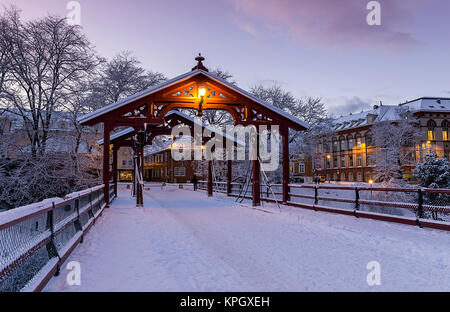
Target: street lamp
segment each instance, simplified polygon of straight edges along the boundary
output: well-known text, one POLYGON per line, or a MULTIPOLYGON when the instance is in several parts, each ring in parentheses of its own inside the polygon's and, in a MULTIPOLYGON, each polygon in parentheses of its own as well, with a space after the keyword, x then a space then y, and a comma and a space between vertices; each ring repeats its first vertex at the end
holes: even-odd
MULTIPOLYGON (((326 169, 326 180, 328 179, 329 181, 328 176, 328 171, 329 163, 331 168, 330 158, 331 160, 331 155, 327 155, 326 158, 327 158, 326 169)), ((327 182, 330 183, 330 181, 327 182)))
POLYGON ((200 99, 198 113, 198 117, 202 117, 203 116, 202 107, 204 103, 204 98, 206 94, 206 88, 204 86, 200 86, 198 89, 198 96, 200 99))
POLYGON ((371 201, 373 198, 373 192, 372 194, 373 190, 373 185, 374 181, 371 179, 370 178, 369 183, 371 186, 371 201))

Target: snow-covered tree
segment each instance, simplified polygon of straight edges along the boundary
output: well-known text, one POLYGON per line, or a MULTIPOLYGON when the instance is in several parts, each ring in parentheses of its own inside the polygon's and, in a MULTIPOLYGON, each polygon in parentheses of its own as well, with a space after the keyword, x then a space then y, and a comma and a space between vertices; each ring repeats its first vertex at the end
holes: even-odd
MULTIPOLYGON (((414 172, 415 177, 420 181, 422 187, 436 189, 444 188, 445 189, 450 189, 450 164, 448 160, 444 158, 438 158, 437 153, 431 153, 425 156, 425 161, 417 164, 417 166, 414 172)), ((450 196, 446 194, 424 194, 424 203, 437 206, 446 206, 450 205, 450 196)), ((432 212, 431 215, 433 219, 438 220, 438 212, 432 212)))
POLYGON ((167 79, 164 75, 158 72, 149 71, 142 67, 141 62, 129 51, 125 51, 118 54, 109 61, 104 63, 99 71, 98 76, 92 85, 92 90, 93 96, 90 100, 95 101, 96 107, 101 107, 115 102, 163 82, 167 79))
POLYGON ((388 120, 377 123, 371 128, 376 149, 375 153, 376 157, 376 164, 375 169, 376 175, 376 179, 391 185, 400 184, 402 179, 402 167, 407 166, 411 166, 415 164, 415 146, 420 138, 420 132, 417 127, 418 121, 414 118, 410 112, 398 107, 397 112, 398 117, 397 120, 388 120))
POLYGON ((51 16, 23 23, 20 18, 20 12, 16 9, 7 9, 1 18, 1 26, 6 32, 0 43, 2 63, 7 63, 0 86, 0 106, 12 113, 22 118, 28 138, 31 143, 31 151, 33 156, 45 154, 53 114, 56 110, 61 109, 62 101, 71 91, 70 85, 81 79, 96 66, 96 60, 93 48, 78 26, 68 25, 65 18, 51 16))

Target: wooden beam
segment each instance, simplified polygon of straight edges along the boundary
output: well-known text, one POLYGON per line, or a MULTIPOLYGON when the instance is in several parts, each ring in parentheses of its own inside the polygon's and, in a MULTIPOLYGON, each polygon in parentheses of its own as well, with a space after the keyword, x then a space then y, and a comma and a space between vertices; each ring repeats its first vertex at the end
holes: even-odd
POLYGON ((232 160, 227 160, 227 195, 230 195, 232 192, 232 183, 231 185, 232 179, 232 160))
POLYGON ((109 195, 110 173, 109 171, 110 161, 110 135, 111 127, 109 123, 105 121, 104 126, 104 135, 103 156, 103 182, 105 186, 104 190, 106 207, 109 207, 110 200, 109 195))
POLYGON ((283 187, 283 203, 287 203, 290 199, 289 198, 290 170, 289 142, 289 130, 286 126, 281 130, 283 146, 282 159, 283 187))
POLYGON ((261 170, 260 166, 259 157, 259 133, 257 133, 256 138, 257 141, 256 146, 257 146, 256 151, 256 155, 254 155, 253 166, 253 175, 252 194, 252 198, 253 206, 256 207, 261 205, 260 184, 260 178, 261 174, 260 170, 261 170))

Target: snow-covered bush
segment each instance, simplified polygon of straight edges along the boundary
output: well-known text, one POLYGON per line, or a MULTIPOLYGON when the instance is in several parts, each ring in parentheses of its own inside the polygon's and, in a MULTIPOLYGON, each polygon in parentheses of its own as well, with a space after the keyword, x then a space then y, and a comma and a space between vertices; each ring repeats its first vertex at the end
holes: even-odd
MULTIPOLYGON (((441 188, 448 189, 450 188, 450 165, 449 161, 443 158, 438 158, 437 153, 431 153, 425 156, 425 161, 418 164, 414 172, 416 178, 421 182, 421 186, 427 188, 437 189, 441 188)), ((438 206, 450 206, 450 196, 445 194, 424 194, 424 203, 426 204, 438 206)), ((438 219, 438 212, 432 212, 431 215, 433 219, 438 219)))
POLYGON ((47 198, 62 197, 70 193, 92 187, 101 184, 100 172, 96 170, 96 160, 85 156, 75 154, 63 153, 48 153, 42 156, 33 157, 30 155, 23 154, 20 158, 10 160, 4 159, 0 161, 0 203, 4 206, 11 209, 43 200, 47 198))

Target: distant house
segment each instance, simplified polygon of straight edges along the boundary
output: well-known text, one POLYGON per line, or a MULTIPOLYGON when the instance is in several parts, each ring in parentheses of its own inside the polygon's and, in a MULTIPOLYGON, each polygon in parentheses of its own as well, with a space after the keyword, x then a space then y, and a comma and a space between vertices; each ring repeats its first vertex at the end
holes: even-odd
POLYGON ((145 157, 144 158, 144 180, 150 181, 176 183, 184 183, 189 182, 193 179, 194 173, 194 160, 187 160, 177 161, 173 159, 171 152, 173 148, 194 150, 193 149, 192 145, 187 146, 179 141, 173 142, 170 140, 162 143, 162 146, 154 148, 152 147, 147 148, 145 157))
MULTIPOLYGON (((412 148, 427 152, 435 151, 440 157, 449 159, 450 149, 449 131, 450 113, 450 98, 429 98, 425 97, 397 105, 377 105, 371 110, 355 114, 350 114, 333 120, 333 131, 324 138, 318 140, 316 156, 320 161, 316 170, 323 179, 334 181, 367 182, 375 176, 375 153, 377 149, 375 145, 371 129, 375 124, 385 121, 390 121, 394 122, 399 120, 398 107, 403 108, 419 120, 420 126, 416 129, 421 133, 420 143, 412 148)), ((406 164, 402 169, 404 179, 411 180, 414 167, 406 164)), ((416 161, 420 161, 420 153, 416 152, 414 156, 416 161)))

